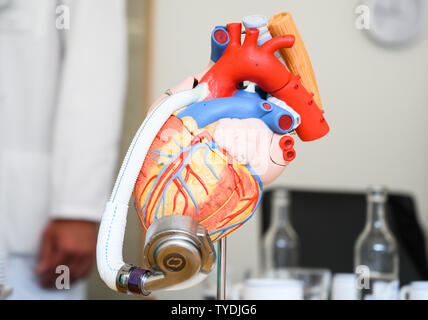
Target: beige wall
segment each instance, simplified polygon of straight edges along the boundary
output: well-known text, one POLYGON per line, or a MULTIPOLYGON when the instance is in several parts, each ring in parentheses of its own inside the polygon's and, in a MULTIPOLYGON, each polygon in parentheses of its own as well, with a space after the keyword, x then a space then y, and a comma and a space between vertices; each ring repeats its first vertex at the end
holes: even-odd
MULTIPOLYGON (((331 125, 331 132, 326 138, 316 142, 297 144, 297 159, 276 183, 292 186, 356 190, 361 190, 371 183, 382 183, 394 190, 401 190, 413 193, 416 197, 422 222, 428 226, 428 87, 427 83, 428 59, 428 41, 426 24, 422 38, 416 43, 403 49, 385 49, 371 42, 363 33, 354 27, 355 16, 354 11, 359 2, 351 0, 305 1, 271 0, 267 1, 229 0, 206 1, 194 0, 155 0, 153 4, 150 51, 153 58, 150 62, 151 80, 149 94, 151 100, 186 76, 198 71, 207 64, 210 53, 210 34, 214 26, 236 21, 249 14, 260 13, 269 16, 282 11, 288 11, 292 13, 307 47, 315 69, 327 119, 331 125)), ((250 268, 257 264, 257 217, 229 237, 229 265, 250 268)), ((196 298, 201 287, 197 287, 183 292, 157 295, 164 298, 196 298)), ((424 11, 428 14, 427 5, 424 11)))

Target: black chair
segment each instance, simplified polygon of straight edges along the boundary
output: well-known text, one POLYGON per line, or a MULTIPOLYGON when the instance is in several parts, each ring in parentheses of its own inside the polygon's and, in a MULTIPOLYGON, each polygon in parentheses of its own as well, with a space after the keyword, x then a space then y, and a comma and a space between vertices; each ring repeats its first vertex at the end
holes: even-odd
MULTIPOLYGON (((300 263, 302 267, 317 267, 330 269, 333 273, 344 272, 353 272, 353 254, 355 241, 364 228, 366 217, 366 198, 364 193, 355 193, 314 191, 289 189, 291 198, 291 220, 294 228, 299 236, 301 248, 300 253, 300 263)), ((425 241, 423 233, 417 221, 415 205, 412 196, 405 194, 397 194, 391 193, 388 199, 387 221, 398 243, 399 250, 400 284, 404 285, 412 281, 421 280, 428 280, 428 267, 425 246, 425 241)), ((265 191, 262 201, 262 235, 265 233, 270 223, 272 189, 265 191)))

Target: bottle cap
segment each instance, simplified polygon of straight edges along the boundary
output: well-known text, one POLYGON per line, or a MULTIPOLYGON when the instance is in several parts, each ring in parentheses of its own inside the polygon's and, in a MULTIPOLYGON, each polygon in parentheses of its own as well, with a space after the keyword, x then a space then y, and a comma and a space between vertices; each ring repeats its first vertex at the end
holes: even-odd
POLYGON ((274 189, 273 196, 272 195, 273 200, 277 201, 284 202, 284 204, 288 204, 290 200, 290 195, 288 189, 281 187, 274 189))
POLYGON ((387 188, 384 186, 379 185, 375 185, 373 186, 369 186, 367 192, 367 200, 371 202, 374 202, 383 203, 387 201, 388 193, 387 188))

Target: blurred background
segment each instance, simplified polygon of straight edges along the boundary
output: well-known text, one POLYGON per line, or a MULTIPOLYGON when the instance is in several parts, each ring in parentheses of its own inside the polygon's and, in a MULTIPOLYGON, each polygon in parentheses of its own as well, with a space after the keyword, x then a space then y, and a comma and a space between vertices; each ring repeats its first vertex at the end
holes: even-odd
MULTIPOLYGON (((243 0, 210 2, 194 0, 155 0, 150 1, 128 0, 129 64, 128 92, 122 142, 122 159, 151 102, 168 88, 204 67, 208 62, 210 54, 210 35, 214 26, 240 21, 245 15, 258 14, 270 16, 283 11, 291 12, 309 53, 315 71, 322 100, 332 131, 324 138, 314 142, 296 144, 297 158, 274 184, 300 190, 312 190, 326 192, 363 193, 369 184, 385 184, 392 192, 403 193, 412 197, 416 206, 417 220, 425 233, 428 227, 428 86, 426 78, 428 67, 428 28, 426 22, 428 7, 424 1, 423 12, 407 12, 406 20, 412 13, 423 18, 410 18, 408 29, 417 28, 417 35, 394 45, 388 43, 389 30, 361 30, 355 25, 360 13, 355 11, 364 1, 271 0, 262 2, 243 0)), ((246 270, 258 270, 260 263, 259 257, 261 216, 259 211, 243 228, 228 237, 228 265, 231 277, 246 270)), ((125 242, 125 260, 135 263, 139 261, 143 238, 136 214, 130 213, 125 242)), ((133 297, 117 294, 107 289, 95 271, 90 280, 89 299, 114 298, 128 299, 133 297)), ((154 294, 158 298, 200 298, 202 285, 178 293, 168 292, 154 294)), ((370 17, 372 25, 376 23, 375 19, 385 19, 381 11, 370 17)), ((366 212, 363 208, 360 213, 363 220, 366 212)))
MULTIPOLYGON (((137 130, 145 116, 147 103, 145 84, 148 64, 147 59, 148 44, 147 40, 149 36, 148 19, 149 5, 148 1, 134 0, 127 0, 128 38, 128 89, 127 93, 123 124, 121 146, 117 169, 118 170, 121 163, 137 130)), ((143 243, 141 240, 144 239, 140 223, 136 214, 129 214, 128 221, 124 244, 124 255, 132 264, 138 264, 143 243)), ((120 294, 108 289, 99 277, 98 273, 95 269, 90 276, 88 287, 88 299, 132 299, 135 297, 120 294)))

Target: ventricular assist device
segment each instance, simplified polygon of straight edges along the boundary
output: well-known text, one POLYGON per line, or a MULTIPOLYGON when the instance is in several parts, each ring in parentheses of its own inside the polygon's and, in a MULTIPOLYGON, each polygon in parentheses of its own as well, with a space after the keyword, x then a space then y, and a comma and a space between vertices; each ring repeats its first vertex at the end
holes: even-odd
POLYGON ((310 60, 290 14, 281 13, 268 20, 261 15, 244 17, 245 38, 241 44, 241 22, 215 27, 211 35, 211 57, 208 66, 199 73, 186 79, 157 100, 136 134, 125 157, 100 225, 97 248, 97 262, 100 276, 110 288, 121 292, 147 295, 154 290, 166 289, 173 290, 186 288, 203 280, 215 265, 216 255, 213 244, 241 226, 250 219, 260 202, 263 186, 277 178, 296 155, 294 148, 294 132, 303 141, 313 141, 327 134, 329 127, 324 117, 310 60), (131 196, 146 237, 143 252, 143 264, 140 268, 123 262, 122 249, 129 201, 131 196))

